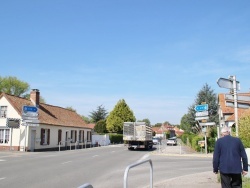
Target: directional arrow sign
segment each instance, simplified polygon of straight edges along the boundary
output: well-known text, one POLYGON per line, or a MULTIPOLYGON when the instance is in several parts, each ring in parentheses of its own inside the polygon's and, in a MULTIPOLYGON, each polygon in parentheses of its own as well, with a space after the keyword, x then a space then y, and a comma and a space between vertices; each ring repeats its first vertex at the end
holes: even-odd
MULTIPOLYGON (((217 83, 219 86, 220 87, 229 89, 233 89, 233 81, 229 79, 223 78, 219 78, 217 82, 217 83)), ((239 90, 240 90, 240 85, 239 81, 236 81, 236 89, 239 90)))
POLYGON ((208 111, 203 111, 201 112, 196 112, 195 116, 197 117, 204 116, 208 116, 208 111))
POLYGON ((215 124, 215 122, 208 122, 204 123, 199 123, 200 126, 214 126, 215 124))
POLYGON ((209 116, 199 116, 201 117, 196 117, 195 119, 196 121, 201 120, 205 120, 209 119, 209 116))
POLYGON ((208 109, 208 104, 203 104, 201 105, 196 105, 194 109, 196 110, 194 111, 200 112, 209 110, 208 109))

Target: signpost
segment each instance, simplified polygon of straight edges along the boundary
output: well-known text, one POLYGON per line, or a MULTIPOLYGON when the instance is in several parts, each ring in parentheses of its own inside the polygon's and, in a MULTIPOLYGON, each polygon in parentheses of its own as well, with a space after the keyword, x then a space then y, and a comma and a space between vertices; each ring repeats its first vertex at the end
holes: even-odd
MULTIPOLYGON (((219 78, 217 81, 217 85, 218 83, 219 87, 223 88, 232 89, 234 88, 233 78, 231 75, 229 79, 223 78, 219 78)), ((238 90, 240 90, 240 85, 239 81, 236 81, 235 79, 236 85, 235 89, 236 88, 238 90)))
POLYGON ((217 83, 219 86, 220 87, 229 89, 233 91, 233 93, 234 99, 233 97, 234 103, 234 109, 235 121, 236 135, 238 138, 238 111, 237 107, 238 109, 237 98, 237 90, 240 90, 240 85, 239 81, 236 81, 236 76, 229 76, 229 79, 223 78, 219 78, 217 82, 217 83))
POLYGON ((22 111, 22 117, 23 121, 22 125, 25 126, 25 136, 24 147, 24 151, 26 151, 26 138, 27 130, 27 126, 39 126, 38 113, 38 108, 34 106, 23 106, 22 111))

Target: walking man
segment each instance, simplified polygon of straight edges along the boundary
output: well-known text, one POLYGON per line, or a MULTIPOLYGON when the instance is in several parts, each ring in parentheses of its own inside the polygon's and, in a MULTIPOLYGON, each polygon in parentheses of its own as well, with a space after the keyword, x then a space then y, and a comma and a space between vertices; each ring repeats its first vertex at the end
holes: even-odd
POLYGON ((222 137, 217 140, 215 146, 215 148, 213 156, 213 171, 216 175, 220 171, 221 181, 221 187, 224 188, 242 188, 242 176, 246 175, 248 171, 248 161, 244 146, 243 145, 240 139, 236 137, 232 137, 230 134, 230 131, 228 127, 223 127, 221 131, 222 137), (242 168, 243 165, 243 170, 242 168))

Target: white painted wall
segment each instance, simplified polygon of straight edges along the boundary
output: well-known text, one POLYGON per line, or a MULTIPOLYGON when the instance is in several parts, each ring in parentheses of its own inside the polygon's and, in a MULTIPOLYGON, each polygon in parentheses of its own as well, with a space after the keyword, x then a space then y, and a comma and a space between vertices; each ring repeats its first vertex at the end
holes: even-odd
POLYGON ((103 135, 92 135, 92 143, 94 146, 97 142, 100 146, 106 146, 110 144, 110 142, 109 135, 107 134, 103 135))

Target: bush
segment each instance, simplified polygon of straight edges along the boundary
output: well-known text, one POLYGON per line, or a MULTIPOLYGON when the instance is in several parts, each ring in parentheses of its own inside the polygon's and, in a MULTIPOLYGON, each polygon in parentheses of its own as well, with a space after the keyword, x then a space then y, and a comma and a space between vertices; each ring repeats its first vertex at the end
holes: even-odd
POLYGON ((116 144, 123 143, 123 134, 109 134, 109 136, 111 144, 115 143, 116 144))
POLYGON ((202 136, 196 135, 197 136, 192 136, 192 140, 191 144, 192 148, 196 151, 200 151, 201 149, 200 145, 198 144, 198 140, 199 141, 203 140, 203 137, 202 136))

